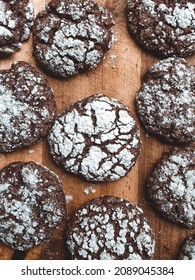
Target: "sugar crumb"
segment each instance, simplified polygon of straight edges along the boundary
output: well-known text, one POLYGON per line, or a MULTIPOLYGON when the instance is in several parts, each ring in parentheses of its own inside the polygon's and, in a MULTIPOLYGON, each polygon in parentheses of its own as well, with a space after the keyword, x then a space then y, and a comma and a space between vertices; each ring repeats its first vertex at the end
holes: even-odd
POLYGON ((87 195, 92 194, 96 192, 95 186, 94 185, 90 185, 84 189, 83 192, 87 195))
POLYGON ((73 201, 73 196, 69 194, 65 195, 66 202, 69 203, 72 199, 73 201))

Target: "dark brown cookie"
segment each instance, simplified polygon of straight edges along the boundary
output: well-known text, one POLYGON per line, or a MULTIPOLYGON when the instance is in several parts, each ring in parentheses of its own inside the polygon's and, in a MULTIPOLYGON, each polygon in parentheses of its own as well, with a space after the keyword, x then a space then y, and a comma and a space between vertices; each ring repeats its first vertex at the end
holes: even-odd
POLYGON ((187 63, 184 59, 174 57, 165 59, 153 65, 146 74, 143 79, 142 86, 136 97, 136 105, 139 116, 146 130, 152 134, 162 139, 172 143, 188 143, 195 140, 195 66, 187 64, 187 63))
POLYGON ((66 230, 67 240, 67 245, 73 259, 95 260, 131 260, 150 259, 154 252, 155 245, 154 234, 143 214, 142 210, 127 200, 111 196, 103 196, 89 201, 74 213, 69 222, 66 230))
POLYGON ((195 260, 195 235, 193 235, 191 236, 184 241, 179 251, 179 260, 195 260))
POLYGON ((194 0, 169 1, 161 0, 128 0, 127 9, 127 13, 128 27, 130 32, 141 46, 155 55, 162 57, 168 57, 174 55, 181 57, 189 56, 195 54, 195 5, 194 0))
POLYGON ((174 148, 165 153, 162 157, 156 164, 153 171, 149 177, 147 183, 147 194, 148 198, 151 202, 151 206, 155 208, 166 219, 187 227, 191 228, 195 228, 195 146, 193 145, 186 147, 174 148))
POLYGON ((34 55, 40 64, 50 72, 59 77, 65 78, 96 67, 99 62, 105 57, 106 53, 114 42, 114 22, 111 14, 105 9, 92 0, 52 0, 46 7, 45 9, 38 14, 35 20, 33 35, 34 55))
POLYGON ((27 0, 0 0, 0 53, 4 53, 9 54, 14 52, 21 48, 23 42, 29 38, 31 29, 33 24, 34 12, 33 6, 31 1, 27 0))
POLYGON ((66 170, 79 175, 90 181, 113 181, 119 179, 127 174, 134 164, 138 156, 140 149, 140 133, 135 120, 126 106, 114 99, 101 94, 97 94, 76 102, 66 109, 56 120, 48 136, 48 140, 51 154, 55 162, 66 170))
POLYGON ((34 162, 14 162, 4 168, 0 171, 0 240, 14 249, 21 250, 26 250, 45 241, 50 238, 57 226, 66 214, 65 199, 63 191, 61 187, 61 182, 56 174, 55 174, 47 168, 34 162))
POLYGON ((0 152, 8 152, 29 146, 47 134, 54 121, 56 113, 56 106, 52 90, 51 89, 45 76, 37 71, 36 69, 26 62, 17 62, 12 64, 11 68, 8 70, 0 70, 0 152))

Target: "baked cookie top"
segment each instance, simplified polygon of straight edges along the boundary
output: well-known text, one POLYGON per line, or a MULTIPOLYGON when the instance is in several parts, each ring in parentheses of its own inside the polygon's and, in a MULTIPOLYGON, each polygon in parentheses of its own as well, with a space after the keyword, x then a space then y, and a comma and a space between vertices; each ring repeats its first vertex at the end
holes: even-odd
POLYGON ((172 149, 165 153, 162 157, 156 164, 152 172, 147 181, 147 196, 151 203, 151 206, 155 208, 162 216, 168 220, 190 228, 195 228, 195 159, 195 145, 191 145, 186 147, 176 147, 172 149))
POLYGON ((195 235, 193 235, 191 236, 184 241, 179 251, 179 260, 195 260, 195 235))
POLYGON ((113 181, 119 179, 127 174, 134 164, 138 156, 140 149, 140 132, 134 118, 126 106, 114 99, 101 94, 97 94, 84 99, 77 102, 68 107, 56 120, 48 136, 48 140, 51 154, 55 162, 66 170, 81 176, 87 180, 92 181, 113 181))
POLYGON ((0 0, 0 53, 5 53, 10 54, 16 51, 21 48, 23 42, 29 38, 31 29, 33 24, 34 15, 34 11, 33 6, 31 1, 27 0, 0 0))
POLYGON ((33 35, 34 55, 38 62, 51 73, 59 77, 65 78, 79 73, 86 70, 94 68, 104 58, 106 53, 110 48, 114 41, 114 23, 113 18, 110 12, 92 0, 52 0, 36 17, 34 25, 33 35))
POLYGON ((51 127, 54 121, 56 113, 56 104, 54 99, 53 92, 45 76, 37 71, 34 67, 27 63, 22 61, 13 63, 10 69, 6 70, 0 70, 0 152, 9 152, 23 148, 31 145, 41 138, 41 137, 46 135, 51 127))
POLYGON ((34 162, 14 162, 3 168, 0 172, 0 240, 15 250, 21 250, 23 251, 41 243, 50 238, 58 224, 66 215, 65 197, 61 186, 62 184, 57 175, 44 166, 41 165, 34 162))
POLYGON ((154 234, 145 217, 142 210, 127 200, 111 196, 103 196, 89 201, 76 211, 70 219, 66 230, 67 240, 67 244, 73 259, 94 260, 131 260, 150 259, 154 252, 155 247, 154 234))
POLYGON ((162 57, 167 57, 175 55, 180 57, 184 57, 192 55, 195 53, 195 4, 193 0, 168 1, 162 0, 128 0, 127 9, 127 18, 129 31, 141 46, 155 55, 162 57))
POLYGON ((143 79, 141 88, 136 97, 136 103, 137 111, 143 125, 147 131, 163 140, 173 143, 188 143, 195 140, 195 66, 188 64, 184 59, 173 57, 162 60, 151 67, 145 75, 143 79))

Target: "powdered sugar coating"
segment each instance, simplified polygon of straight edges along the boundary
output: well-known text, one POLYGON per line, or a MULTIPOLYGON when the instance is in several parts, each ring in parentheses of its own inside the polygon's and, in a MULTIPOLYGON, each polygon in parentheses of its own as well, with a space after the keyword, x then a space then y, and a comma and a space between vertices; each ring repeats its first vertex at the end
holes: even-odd
POLYGON ((191 144, 191 146, 183 148, 174 148, 169 151, 157 162, 153 171, 148 179, 147 185, 148 199, 152 202, 152 206, 156 208, 165 218, 169 220, 191 228, 195 228, 195 146, 191 144))
POLYGON ((146 49, 157 55, 164 57, 175 55, 182 57, 186 57, 195 53, 195 3, 191 0, 173 1, 151 0, 128 0, 127 11, 127 15, 129 31, 133 34, 138 42, 146 49))
POLYGON ((126 175, 134 164, 139 153, 140 147, 140 134, 135 120, 127 108, 121 103, 102 94, 97 94, 77 102, 66 109, 56 120, 48 136, 48 140, 52 156, 55 162, 60 165, 66 170, 79 175, 90 181, 112 181, 117 180, 126 175))
POLYGON ((111 14, 105 9, 92 0, 52 0, 45 9, 36 16, 34 27, 34 54, 38 61, 48 70, 54 74, 63 78, 74 75, 86 70, 96 67, 98 63, 102 60, 114 41, 114 29, 113 31, 114 22, 111 14))
POLYGON ((173 57, 162 60, 151 67, 144 77, 143 80, 142 86, 136 97, 136 105, 139 116, 143 124, 147 131, 167 141, 175 143, 187 143, 195 140, 195 66, 187 64, 186 60, 179 58, 173 57))
POLYGON ((150 259, 154 252, 155 243, 154 240, 154 234, 147 221, 143 215, 143 211, 127 200, 118 198, 119 197, 103 196, 105 197, 96 198, 87 202, 84 206, 77 210, 71 218, 66 230, 67 238, 67 244, 73 259, 83 259, 88 260, 92 259, 103 260, 129 260, 150 259))
POLYGON ((195 235, 193 235, 191 236, 185 240, 180 249, 179 254, 179 260, 195 260, 195 235))
POLYGON ((0 53, 7 53, 9 54, 14 52, 21 48, 21 43, 29 38, 31 29, 33 24, 34 12, 33 6, 31 1, 27 0, 10 0, 6 1, 4 0, 0 0, 0 53))
POLYGON ((38 72, 29 64, 25 62, 15 62, 9 70, 1 70, 0 73, 0 152, 8 152, 32 145, 35 142, 40 139, 41 136, 45 136, 53 123, 55 118, 56 110, 56 105, 54 100, 53 93, 44 75, 38 72))
POLYGON ((56 227, 65 215, 66 214, 64 193, 61 188, 61 182, 57 176, 47 168, 34 162, 14 162, 0 171, 0 239, 6 244, 14 249, 21 250, 26 250, 41 243, 50 237, 56 227))

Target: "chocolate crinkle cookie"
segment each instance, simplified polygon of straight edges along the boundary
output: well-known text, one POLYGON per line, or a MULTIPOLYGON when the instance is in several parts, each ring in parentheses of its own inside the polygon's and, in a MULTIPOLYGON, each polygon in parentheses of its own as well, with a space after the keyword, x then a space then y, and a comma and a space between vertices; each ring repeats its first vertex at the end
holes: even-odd
POLYGON ((162 60, 151 67, 144 77, 142 82, 142 86, 136 97, 136 103, 137 111, 143 125, 149 133, 171 143, 177 144, 195 141, 195 66, 188 64, 184 59, 173 57, 162 60))
POLYGON ((33 25, 34 13, 32 2, 28 0, 0 0, 0 53, 6 54, 10 54, 15 52, 22 47, 22 42, 29 38, 31 29, 33 25))
POLYGON ((133 260, 150 259, 153 255, 155 247, 154 234, 145 217, 142 210, 129 201, 121 198, 110 196, 103 196, 89 201, 76 211, 70 219, 66 229, 67 243, 72 259, 89 260, 133 260))
POLYGON ((190 228, 195 228, 195 146, 191 145, 186 147, 176 147, 166 152, 162 157, 156 164, 153 171, 150 175, 147 181, 147 195, 152 207, 154 207, 162 216, 168 220, 190 228))
POLYGON ((56 113, 56 105, 52 91, 45 76, 37 71, 33 66, 25 62, 17 62, 12 64, 11 68, 8 70, 0 70, 0 152, 9 152, 23 148, 31 145, 42 137, 46 135, 54 122, 56 113))
POLYGON ((66 204, 61 182, 56 174, 55 174, 47 168, 34 162, 14 162, 3 168, 0 172, 0 240, 7 245, 14 249, 24 251, 49 239, 58 225, 66 215, 66 204))
POLYGON ((179 251, 179 255, 178 259, 181 260, 195 260, 195 235, 193 235, 191 236, 185 240, 181 246, 180 250, 179 251))
POLYGON ((105 57, 106 53, 110 48, 114 41, 114 22, 111 14, 105 9, 92 0, 52 0, 46 7, 45 9, 38 14, 35 20, 33 35, 34 55, 39 63, 50 72, 59 77, 65 78, 96 67, 99 62, 105 57))
POLYGON ((169 1, 161 0, 128 0, 127 9, 127 18, 129 31, 143 48, 160 57, 168 57, 174 55, 181 57, 189 56, 195 54, 195 4, 194 0, 183 0, 177 1, 173 0, 169 1))
POLYGON ((114 99, 101 94, 97 94, 77 102, 68 107, 56 120, 48 136, 48 140, 51 154, 55 162, 66 170, 81 176, 87 180, 92 181, 113 181, 119 179, 127 174, 134 164, 138 156, 140 149, 140 132, 134 118, 126 106, 114 99))

